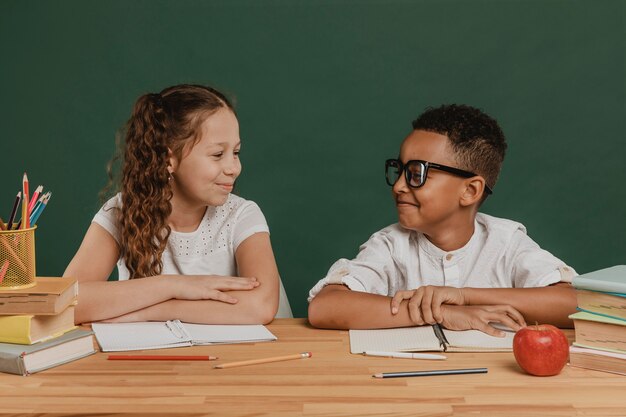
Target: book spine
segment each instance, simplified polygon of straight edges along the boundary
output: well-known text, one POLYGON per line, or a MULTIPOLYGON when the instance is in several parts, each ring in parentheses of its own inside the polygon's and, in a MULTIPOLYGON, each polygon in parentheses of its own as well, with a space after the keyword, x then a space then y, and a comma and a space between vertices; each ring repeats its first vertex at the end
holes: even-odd
POLYGON ((23 361, 23 357, 20 355, 12 355, 4 353, 0 353, 0 372, 26 376, 25 367, 23 361))
POLYGON ((4 343, 23 344, 31 344, 32 342, 31 336, 32 316, 0 316, 0 342, 4 343))

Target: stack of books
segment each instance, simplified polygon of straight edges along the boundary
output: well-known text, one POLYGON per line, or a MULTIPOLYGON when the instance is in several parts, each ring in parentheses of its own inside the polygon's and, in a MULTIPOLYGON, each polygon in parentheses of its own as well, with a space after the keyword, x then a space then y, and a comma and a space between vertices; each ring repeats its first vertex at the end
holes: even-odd
POLYGON ((577 291, 578 312, 569 317, 574 320, 576 340, 570 349, 570 365, 590 369, 626 375, 626 265, 620 265, 574 277, 573 284, 577 291))
POLYGON ((69 362, 95 353, 93 332, 77 329, 74 323, 74 306, 77 300, 77 284, 74 278, 59 278, 37 277, 35 287, 16 290, 0 290, 0 372, 27 375, 69 362))

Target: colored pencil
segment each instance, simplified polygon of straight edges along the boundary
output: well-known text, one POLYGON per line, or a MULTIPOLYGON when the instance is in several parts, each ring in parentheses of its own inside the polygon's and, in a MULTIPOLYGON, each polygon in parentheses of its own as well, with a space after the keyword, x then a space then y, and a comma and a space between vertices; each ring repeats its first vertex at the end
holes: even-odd
MULTIPOLYGON (((32 215, 40 206, 45 198, 48 196, 49 192, 47 192, 42 195, 40 195, 38 200, 34 206, 30 215, 32 218, 32 215)), ((32 221, 31 219, 31 223, 32 225, 32 221)))
POLYGON ((23 184, 22 205, 22 215, 21 228, 26 229, 30 227, 28 210, 29 200, 29 183, 26 171, 23 176, 23 181, 22 186, 23 184))
POLYGON ((13 226, 13 222, 14 222, 17 209, 21 200, 21 191, 18 191, 9 219, 7 225, 7 230, 11 230, 13 226))
POLYGON ((4 251, 9 255, 13 262, 15 262, 22 271, 26 272, 27 270, 26 266, 13 247, 13 246, 9 240, 2 238, 4 239, 0 239, 0 245, 4 246, 4 251))
POLYGON ((425 376, 448 375, 470 374, 481 373, 488 373, 487 368, 471 368, 469 369, 459 369, 437 370, 416 371, 402 372, 382 373, 378 373, 373 375, 374 378, 386 378, 409 377, 425 376))
POLYGON ((304 353, 289 355, 281 356, 264 358, 244 361, 234 362, 222 364, 214 366, 214 368, 219 369, 223 369, 227 368, 259 364, 289 360, 298 359, 308 358, 312 357, 312 352, 302 352, 304 353))
POLYGON ((31 227, 35 225, 41 215, 43 211, 46 207, 51 197, 52 194, 53 193, 49 192, 44 195, 44 198, 42 202, 38 205, 37 209, 31 216, 30 221, 31 227))
POLYGON ((43 189, 43 188, 40 184, 36 189, 31 198, 28 207, 28 211, 29 217, 32 213, 33 209, 35 205, 38 201, 37 200, 39 196, 43 189))
POLYGON ((206 361, 217 360, 218 358, 213 356, 201 355, 192 356, 188 355, 109 355, 107 360, 155 360, 162 361, 160 360, 174 361, 206 361))
POLYGON ((4 222, 2 218, 0 216, 0 229, 4 231, 7 230, 7 227, 4 222))
POLYGON ((7 258, 0 269, 0 282, 1 284, 5 276, 9 266, 9 261, 7 258))

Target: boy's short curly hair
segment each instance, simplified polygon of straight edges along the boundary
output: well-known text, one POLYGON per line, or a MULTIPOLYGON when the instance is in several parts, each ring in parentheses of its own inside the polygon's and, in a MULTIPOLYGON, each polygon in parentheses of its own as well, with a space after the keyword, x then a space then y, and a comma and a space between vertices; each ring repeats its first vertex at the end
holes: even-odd
POLYGON ((504 135, 497 121, 480 110, 471 106, 451 104, 433 108, 429 108, 416 119, 412 123, 414 130, 423 130, 440 134, 448 137, 460 168, 485 177, 486 185, 493 189, 497 181, 507 146, 504 135))

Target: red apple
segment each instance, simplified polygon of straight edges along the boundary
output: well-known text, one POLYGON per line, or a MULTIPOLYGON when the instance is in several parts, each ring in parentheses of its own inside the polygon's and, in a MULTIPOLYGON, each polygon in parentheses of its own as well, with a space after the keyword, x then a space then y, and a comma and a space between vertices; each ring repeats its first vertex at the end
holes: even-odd
POLYGON ((548 376, 557 375, 562 369, 568 360, 569 348, 569 344, 566 336, 561 330, 554 326, 545 324, 547 325, 531 325, 518 330, 514 337, 513 344, 513 350, 516 361, 523 370, 532 375, 539 376, 548 376))

